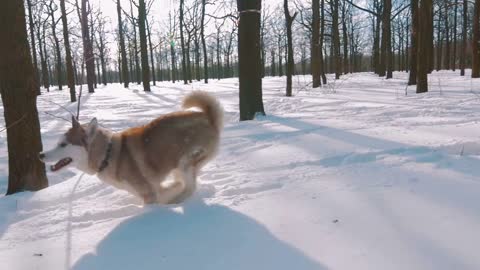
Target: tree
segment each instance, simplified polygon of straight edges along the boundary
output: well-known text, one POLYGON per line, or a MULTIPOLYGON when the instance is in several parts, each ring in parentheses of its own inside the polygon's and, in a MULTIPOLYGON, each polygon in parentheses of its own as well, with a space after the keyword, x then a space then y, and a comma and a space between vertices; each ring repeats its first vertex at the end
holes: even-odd
POLYGON ((252 120, 258 113, 265 115, 262 97, 261 59, 260 54, 260 35, 261 13, 261 0, 237 0, 237 6, 239 14, 238 43, 239 79, 240 120, 252 120))
POLYGON ((418 39, 418 26, 419 28, 418 22, 419 18, 418 17, 418 0, 411 0, 411 15, 412 19, 411 32, 411 38, 410 61, 410 69, 408 85, 415 85, 417 80, 417 53, 418 47, 417 49, 418 39))
POLYGON ((292 77, 294 70, 293 44, 292 39, 292 25, 297 13, 295 12, 293 16, 291 15, 290 14, 288 6, 288 0, 284 0, 284 9, 285 19, 286 25, 288 50, 287 51, 287 75, 286 96, 292 96, 292 77))
POLYGON ((34 74, 35 82, 38 96, 39 95, 41 94, 40 87, 39 77, 38 66, 37 56, 36 51, 37 53, 36 46, 34 30, 35 32, 35 26, 33 18, 32 9, 32 5, 31 0, 27 0, 27 4, 29 16, 29 27, 30 37, 32 45, 32 54, 33 58, 34 74))
POLYGON ((140 46, 141 60, 142 70, 142 82, 144 91, 151 92, 150 85, 150 73, 148 55, 147 43, 146 28, 146 9, 145 0, 139 0, 138 11, 138 22, 139 26, 140 46))
POLYGON ((84 61, 86 65, 87 77, 88 93, 94 93, 95 68, 94 63, 94 56, 92 43, 89 26, 90 28, 88 16, 91 11, 87 4, 87 0, 81 0, 81 9, 78 4, 78 0, 76 0, 77 10, 79 14, 80 21, 82 33, 83 49, 83 55, 84 61))
POLYGON ((332 39, 333 55, 335 70, 335 79, 339 79, 340 78, 341 70, 341 65, 340 44, 340 38, 338 25, 339 9, 339 0, 332 0, 331 6, 332 12, 332 39))
POLYGON ((117 0, 116 5, 117 9, 118 25, 119 39, 121 59, 122 80, 125 88, 128 88, 130 80, 129 75, 127 59, 125 45, 124 31, 123 28, 122 15, 121 17, 122 11, 120 1, 121 0, 117 0))
POLYGON ((188 84, 188 79, 186 61, 185 38, 184 40, 184 0, 180 0, 179 16, 180 26, 180 37, 181 41, 182 61, 182 74, 184 82, 184 84, 188 84))
POLYGON ((62 90, 63 85, 63 81, 62 74, 63 76, 62 67, 62 61, 59 42, 56 31, 56 27, 58 22, 55 18, 55 12, 56 12, 58 8, 54 2, 53 0, 50 0, 50 3, 48 4, 49 12, 49 16, 51 20, 51 25, 52 34, 54 42, 54 46, 56 59, 56 69, 55 67, 57 74, 57 83, 59 90, 62 90))
POLYGON ((468 18, 468 0, 463 0, 463 11, 462 32, 462 44, 460 54, 460 75, 463 76, 465 75, 465 68, 467 44, 467 28, 468 22, 467 24, 468 18))
POLYGON ((312 87, 315 88, 321 86, 320 60, 320 28, 320 0, 312 0, 312 23, 311 30, 312 28, 311 49, 311 61, 312 83, 312 87))
POLYGON ((430 70, 430 65, 428 60, 431 56, 429 52, 431 48, 430 45, 431 31, 430 27, 434 24, 431 21, 433 17, 431 13, 432 9, 432 0, 420 0, 419 14, 419 29, 417 61, 417 86, 416 93, 423 93, 428 91, 428 74, 430 70))
POLYGON ((70 92, 70 102, 76 102, 75 83, 74 72, 70 45, 68 28, 67 15, 65 5, 65 0, 60 0, 60 3, 63 29, 63 33, 65 52, 66 65, 67 77, 67 82, 70 92))
POLYGON ((207 83, 208 83, 208 62, 207 49, 205 39, 205 32, 204 34, 205 26, 205 14, 206 0, 202 0, 202 4, 201 25, 200 32, 202 44, 203 51, 204 77, 204 82, 207 83))
POLYGON ((3 0, 0 6, 0 36, 4 39, 0 43, 0 92, 4 109, 4 114, 7 130, 9 174, 7 194, 11 194, 25 190, 38 190, 48 186, 48 180, 46 176, 44 164, 38 159, 38 153, 42 151, 39 120, 36 105, 37 87, 35 83, 35 75, 29 50, 25 17, 24 2, 19 0, 3 0))
POLYGON ((480 40, 480 21, 479 23, 480 15, 480 0, 475 0, 474 9, 473 22, 473 26, 472 33, 473 31, 472 44, 472 78, 479 78, 480 76, 480 48, 479 44, 480 40))

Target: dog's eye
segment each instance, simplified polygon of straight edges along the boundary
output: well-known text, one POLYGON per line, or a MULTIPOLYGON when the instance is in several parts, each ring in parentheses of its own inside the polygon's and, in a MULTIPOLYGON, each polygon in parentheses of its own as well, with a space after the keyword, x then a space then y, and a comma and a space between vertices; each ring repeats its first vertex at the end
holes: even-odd
POLYGON ((60 143, 59 147, 60 146, 61 147, 65 147, 68 145, 65 143, 60 143))

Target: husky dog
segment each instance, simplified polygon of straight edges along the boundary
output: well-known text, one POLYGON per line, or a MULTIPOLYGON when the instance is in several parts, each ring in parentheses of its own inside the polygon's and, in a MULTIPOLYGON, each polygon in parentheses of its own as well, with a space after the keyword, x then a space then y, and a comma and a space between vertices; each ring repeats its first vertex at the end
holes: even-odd
POLYGON ((100 179, 118 188, 126 190, 142 199, 145 204, 158 203, 162 204, 179 203, 185 200, 196 190, 196 177, 200 169, 216 154, 223 124, 223 109, 217 100, 206 92, 196 91, 188 95, 184 98, 182 106, 183 110, 164 115, 143 126, 131 128, 121 132, 113 132, 99 126, 96 118, 92 119, 89 124, 81 124, 72 116, 72 126, 61 138, 57 146, 53 149, 39 154, 40 159, 47 163, 56 163, 50 166, 50 171, 55 172, 71 165, 88 174, 97 174, 100 179), (164 181, 173 172, 174 182, 166 186, 164 181), (194 107, 201 110, 186 110, 194 107))

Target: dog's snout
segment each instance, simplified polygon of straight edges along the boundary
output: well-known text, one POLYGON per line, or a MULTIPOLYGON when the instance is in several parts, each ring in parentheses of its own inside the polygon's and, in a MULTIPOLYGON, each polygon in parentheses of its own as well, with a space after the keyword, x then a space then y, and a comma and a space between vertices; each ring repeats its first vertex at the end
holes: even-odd
POLYGON ((45 158, 45 154, 43 153, 39 153, 39 155, 38 155, 40 160, 43 160, 45 158))

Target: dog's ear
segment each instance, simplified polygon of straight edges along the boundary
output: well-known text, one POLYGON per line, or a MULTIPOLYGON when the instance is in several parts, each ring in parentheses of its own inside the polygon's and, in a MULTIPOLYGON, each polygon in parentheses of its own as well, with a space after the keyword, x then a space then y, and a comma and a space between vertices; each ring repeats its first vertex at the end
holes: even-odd
POLYGON ((75 129, 80 127, 80 124, 76 118, 72 115, 72 127, 75 129))
POLYGON ((98 122, 96 118, 93 118, 88 125, 87 130, 87 137, 94 137, 92 136, 96 133, 98 126, 98 122))

